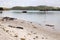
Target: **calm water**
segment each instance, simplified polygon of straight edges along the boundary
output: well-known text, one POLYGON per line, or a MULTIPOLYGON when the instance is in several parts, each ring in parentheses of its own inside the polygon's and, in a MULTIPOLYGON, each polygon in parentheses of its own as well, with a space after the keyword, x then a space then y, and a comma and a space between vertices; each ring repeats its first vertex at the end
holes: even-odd
POLYGON ((22 13, 22 10, 17 10, 19 11, 13 10, 15 11, 12 10, 10 11, 3 11, 2 15, 1 13, 0 16, 2 17, 9 16, 7 17, 12 17, 25 20, 34 22, 39 23, 44 26, 46 24, 51 24, 55 25, 55 29, 60 30, 60 11, 45 11, 47 12, 39 11, 32 11, 34 10, 30 11, 31 10, 27 11, 29 13, 22 13))

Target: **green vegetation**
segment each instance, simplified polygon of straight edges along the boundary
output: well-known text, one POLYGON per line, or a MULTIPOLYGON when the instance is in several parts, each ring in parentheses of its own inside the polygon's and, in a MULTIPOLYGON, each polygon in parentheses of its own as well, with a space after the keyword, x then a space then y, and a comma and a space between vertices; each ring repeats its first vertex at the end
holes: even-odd
POLYGON ((35 10, 46 11, 60 11, 60 8, 58 7, 54 7, 48 6, 44 6, 40 5, 42 6, 28 6, 28 7, 16 6, 11 8, 7 8, 5 9, 12 10, 35 10))
POLYGON ((47 6, 32 6, 26 7, 17 6, 10 8, 13 10, 35 10, 46 11, 60 11, 60 8, 59 7, 55 7, 47 6))

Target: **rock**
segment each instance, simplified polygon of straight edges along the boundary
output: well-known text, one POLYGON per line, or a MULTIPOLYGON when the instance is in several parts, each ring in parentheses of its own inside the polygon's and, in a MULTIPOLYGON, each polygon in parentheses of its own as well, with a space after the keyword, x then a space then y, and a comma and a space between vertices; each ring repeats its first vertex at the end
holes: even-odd
POLYGON ((44 39, 44 37, 41 38, 44 39))
POLYGON ((54 25, 47 24, 44 26, 54 27, 54 25))
POLYGON ((2 21, 6 20, 6 21, 10 18, 8 17, 4 17, 3 16, 2 21))
POLYGON ((9 20, 14 20, 16 18, 9 18, 9 20))
POLYGON ((34 38, 33 38, 34 40, 36 39, 34 38))
POLYGON ((8 25, 8 27, 15 28, 14 26, 8 25))
POLYGON ((6 30, 7 33, 9 30, 6 30))
POLYGON ((13 27, 14 26, 8 25, 9 27, 13 27))
POLYGON ((10 20, 15 20, 16 18, 4 17, 3 17, 2 21, 7 20, 5 21, 10 20))
POLYGON ((21 40, 25 40, 25 38, 21 38, 21 40))
POLYGON ((18 37, 18 35, 13 36, 16 37, 18 37))
POLYGON ((38 36, 35 37, 38 38, 38 36))
POLYGON ((23 27, 17 27, 15 28, 22 29, 23 29, 23 27))
POLYGON ((22 13, 27 13, 27 11, 22 11, 22 13))

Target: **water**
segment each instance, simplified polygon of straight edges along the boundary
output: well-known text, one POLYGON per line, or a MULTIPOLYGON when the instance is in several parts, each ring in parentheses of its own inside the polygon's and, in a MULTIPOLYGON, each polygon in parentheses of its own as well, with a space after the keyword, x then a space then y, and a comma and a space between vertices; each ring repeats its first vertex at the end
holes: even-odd
POLYGON ((2 15, 1 13, 0 16, 2 17, 9 16, 7 17, 12 17, 25 20, 34 22, 39 23, 42 25, 48 24, 52 24, 55 25, 55 28, 57 31, 60 30, 60 11, 50 11, 42 12, 44 11, 39 11, 35 10, 37 11, 31 10, 26 11, 29 13, 22 13, 22 10, 17 10, 19 11, 15 10, 11 10, 9 11, 3 11, 2 15))

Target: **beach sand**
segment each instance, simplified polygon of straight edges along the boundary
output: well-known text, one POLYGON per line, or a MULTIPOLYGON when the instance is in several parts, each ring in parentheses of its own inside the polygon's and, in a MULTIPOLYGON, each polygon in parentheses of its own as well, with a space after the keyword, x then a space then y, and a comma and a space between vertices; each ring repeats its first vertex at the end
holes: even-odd
POLYGON ((42 25, 37 23, 26 21, 21 19, 7 20, 2 20, 3 18, 4 17, 0 18, 0 40, 60 40, 60 33, 55 31, 55 29, 50 29, 50 27, 42 27, 42 25))

